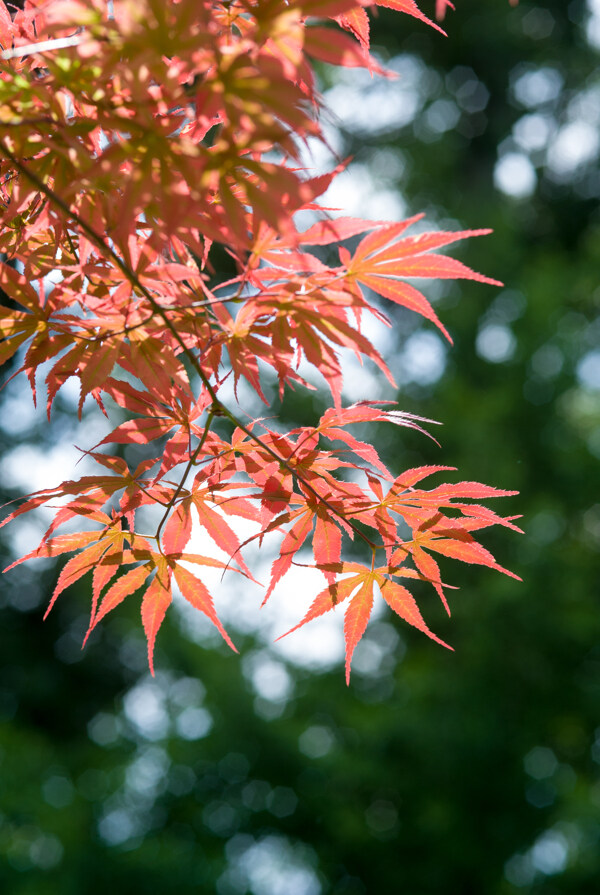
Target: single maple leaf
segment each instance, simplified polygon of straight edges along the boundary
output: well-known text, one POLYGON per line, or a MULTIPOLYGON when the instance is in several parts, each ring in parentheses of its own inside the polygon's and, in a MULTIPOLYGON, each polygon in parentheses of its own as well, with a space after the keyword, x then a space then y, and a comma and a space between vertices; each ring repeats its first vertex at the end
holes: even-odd
POLYGON ((440 248, 465 238, 489 234, 491 230, 469 230, 452 233, 442 232, 428 232, 409 237, 399 238, 410 225, 421 219, 424 215, 417 215, 410 219, 378 229, 362 239, 347 265, 349 283, 358 282, 394 302, 417 312, 434 323, 451 342, 451 338, 428 301, 420 291, 403 280, 416 278, 469 279, 484 283, 501 286, 500 282, 479 274, 457 260, 444 255, 431 254, 431 249, 440 248))
POLYGON ((344 632, 346 651, 346 683, 349 683, 352 656, 357 645, 365 631, 372 611, 374 598, 373 587, 377 584, 385 600, 393 611, 406 621, 446 648, 453 649, 433 634, 424 621, 413 597, 406 588, 393 581, 393 577, 420 578, 419 574, 413 570, 400 568, 400 564, 371 568, 358 563, 346 562, 339 562, 326 565, 317 566, 321 571, 338 574, 353 573, 350 577, 336 580, 317 595, 303 619, 295 626, 279 638, 286 636, 314 619, 332 610, 340 603, 350 599, 345 615, 344 632))

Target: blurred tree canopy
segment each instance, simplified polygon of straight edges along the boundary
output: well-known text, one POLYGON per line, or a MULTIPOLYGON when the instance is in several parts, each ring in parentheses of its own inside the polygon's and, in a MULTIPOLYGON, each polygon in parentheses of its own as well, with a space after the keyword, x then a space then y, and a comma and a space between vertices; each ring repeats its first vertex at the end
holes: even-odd
MULTIPOLYGON (((430 294, 455 343, 452 348, 409 314, 397 314, 388 350, 396 359, 400 408, 443 421, 444 461, 458 466, 461 477, 521 490, 510 511, 524 513, 525 537, 503 532, 486 541, 502 563, 522 575, 523 585, 481 569, 456 571, 452 621, 431 601, 427 621, 457 649, 451 655, 381 615, 357 650, 351 686, 345 689, 338 661, 319 666, 293 661, 239 622, 240 661, 184 616, 175 613, 158 640, 154 681, 146 674, 144 645, 132 628, 137 607, 127 604, 80 653, 88 601, 84 585, 59 604, 44 624, 41 610, 59 570, 31 565, 3 580, 1 602, 3 668, 0 689, 0 890, 16 895, 177 891, 245 895, 355 895, 391 890, 419 895, 545 895, 597 893, 600 868, 600 614, 598 600, 600 525, 600 331, 599 302, 600 7, 596 1, 522 0, 519 6, 461 0, 445 21, 449 37, 381 13, 373 26, 374 46, 400 79, 383 83, 358 73, 323 74, 323 89, 332 110, 332 141, 339 156, 353 155, 344 203, 358 202, 372 217, 425 211, 435 223, 494 228, 493 236, 470 242, 463 260, 507 284, 504 290, 456 283, 430 294)), ((70 426, 66 404, 43 438, 13 383, 2 394, 0 481, 8 500, 17 474, 26 480, 43 454, 47 459, 70 426)), ((382 431, 378 446, 386 462, 440 463, 439 448, 417 435, 382 431)), ((302 421, 314 399, 299 392, 281 410, 288 419, 302 421)), ((18 552, 19 529, 4 536, 3 560, 18 552)))

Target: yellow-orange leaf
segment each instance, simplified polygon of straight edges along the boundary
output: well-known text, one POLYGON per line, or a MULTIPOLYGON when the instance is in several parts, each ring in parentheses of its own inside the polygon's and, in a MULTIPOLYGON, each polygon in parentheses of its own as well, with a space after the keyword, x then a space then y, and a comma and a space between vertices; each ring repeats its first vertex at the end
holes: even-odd
POLYGON ((172 601, 170 581, 170 575, 166 572, 163 576, 158 572, 147 589, 142 600, 141 611, 142 621, 148 644, 148 661, 151 673, 154 676, 154 664, 153 660, 154 646, 157 633, 164 619, 167 610, 172 601))

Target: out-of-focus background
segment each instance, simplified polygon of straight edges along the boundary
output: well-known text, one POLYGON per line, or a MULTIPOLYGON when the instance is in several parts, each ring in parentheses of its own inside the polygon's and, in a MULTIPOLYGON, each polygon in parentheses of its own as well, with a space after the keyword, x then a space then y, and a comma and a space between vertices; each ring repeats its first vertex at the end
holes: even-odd
MULTIPOLYGON (((484 538, 501 563, 523 576, 523 584, 489 570, 446 563, 443 574, 453 584, 451 621, 425 590, 420 598, 427 621, 457 652, 450 653, 381 612, 355 654, 351 685, 345 688, 341 665, 341 617, 273 647, 271 624, 261 621, 257 591, 214 589, 242 656, 237 658, 196 619, 174 608, 158 638, 155 679, 148 675, 136 597, 108 618, 84 653, 79 649, 89 606, 87 582, 63 595, 45 624, 42 612, 59 570, 34 562, 4 576, 0 599, 0 890, 8 895, 73 895, 101 893, 216 892, 220 895, 367 895, 390 891, 412 895, 595 895, 600 889, 600 448, 600 170, 600 1, 524 0, 514 9, 504 1, 457 0, 457 12, 446 17, 447 39, 413 20, 381 10, 372 30, 374 50, 400 77, 384 82, 357 71, 322 72, 332 150, 355 159, 330 203, 377 220, 425 211, 432 226, 450 228, 493 227, 494 235, 463 243, 455 254, 477 269, 506 282, 504 290, 468 283, 429 286, 426 291, 455 341, 451 348, 433 327, 410 313, 394 313, 394 330, 378 334, 398 379, 400 408, 442 421, 441 450, 419 434, 385 427, 368 433, 394 471, 427 462, 458 466, 461 477, 519 491, 501 510, 524 515, 525 536, 491 531, 484 538)), ((5 499, 76 474, 66 446, 77 440, 68 393, 48 429, 16 380, 0 394, 0 483, 5 499)), ((42 522, 24 520, 1 531, 3 565, 28 547, 42 522)), ((349 365, 348 400, 391 394, 370 368, 359 374, 349 365)), ((280 409, 285 421, 310 423, 322 399, 297 392, 280 409)), ((304 598, 300 577, 273 597, 276 613, 304 598)), ((432 14, 433 0, 421 0, 423 10, 432 14)), ((96 422, 87 421, 90 445, 96 422)))

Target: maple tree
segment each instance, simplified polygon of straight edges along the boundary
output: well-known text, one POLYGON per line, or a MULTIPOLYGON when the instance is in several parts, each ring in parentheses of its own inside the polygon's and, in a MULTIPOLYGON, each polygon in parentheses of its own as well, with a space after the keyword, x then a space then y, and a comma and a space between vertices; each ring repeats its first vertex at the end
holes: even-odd
MULTIPOLYGON (((79 417, 88 398, 107 416, 106 397, 129 416, 86 453, 102 470, 29 495, 1 524, 44 505, 57 506, 53 520, 37 548, 8 567, 35 558, 74 554, 62 568, 47 612, 65 588, 92 572, 92 602, 88 633, 126 598, 139 592, 151 671, 156 637, 177 586, 184 599, 209 618, 232 648, 201 575, 204 566, 254 578, 241 553, 246 546, 276 532, 281 539, 265 602, 311 540, 314 564, 327 583, 297 627, 345 602, 346 680, 354 650, 366 628, 377 589, 394 613, 441 644, 425 622, 407 584, 417 579, 430 583, 450 612, 436 554, 510 574, 472 534, 496 523, 517 530, 513 516, 502 517, 478 501, 516 493, 472 482, 420 487, 423 480, 452 467, 428 466, 393 474, 370 445, 352 435, 352 425, 383 423, 422 429, 428 421, 373 400, 343 407, 341 356, 346 349, 376 364, 393 385, 392 373, 361 327, 368 313, 391 326, 376 296, 419 313, 451 338, 414 279, 468 279, 501 285, 437 250, 488 230, 407 232, 422 216, 392 223, 333 217, 316 202, 344 166, 315 177, 302 164, 303 141, 323 138, 319 122, 320 101, 312 62, 365 67, 378 77, 387 75, 369 51, 369 8, 385 5, 441 30, 412 0, 235 0, 229 3, 192 0, 92 0, 27 0, 21 10, 0 3, 0 152, 1 252, 0 361, 16 360, 36 399, 37 371, 43 363, 48 417, 63 385, 74 377, 80 384, 79 417), (315 424, 282 432, 222 399, 224 382, 245 380, 266 404, 263 370, 272 368, 282 397, 287 387, 312 387, 300 371, 313 366, 327 383, 332 404, 315 424), (194 524, 199 524, 230 561, 187 552, 194 524), (224 246, 236 265, 236 276, 219 281, 211 261, 213 245, 224 246), (134 470, 122 456, 98 450, 106 445, 144 445, 148 455, 134 470), (364 545, 369 561, 347 561, 342 555, 343 534, 364 545), (139 510, 157 509, 159 521, 152 535, 139 530, 139 510), (242 543, 227 517, 238 517, 254 524, 256 533, 242 543), (300 232, 298 211, 312 212, 315 223, 300 232), (83 530, 58 532, 79 519, 83 530)), ((438 18, 453 4, 437 1, 438 18)))

